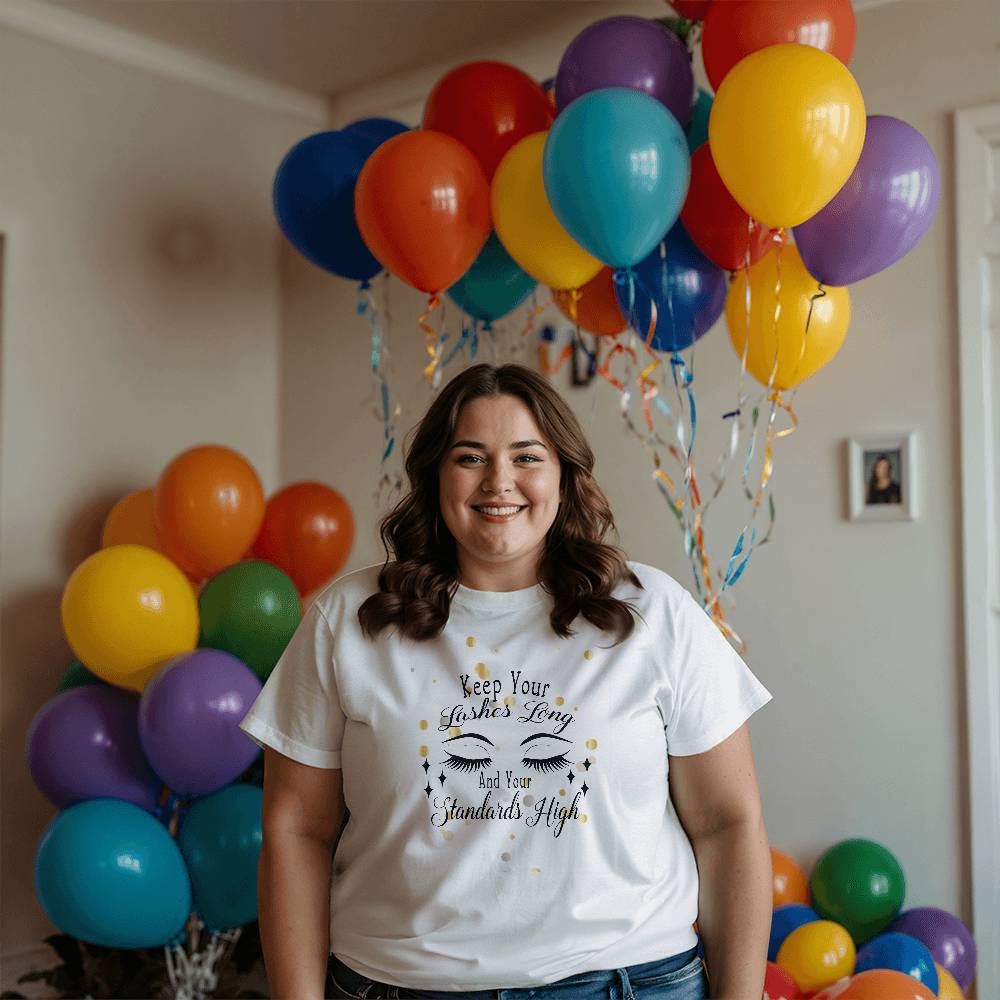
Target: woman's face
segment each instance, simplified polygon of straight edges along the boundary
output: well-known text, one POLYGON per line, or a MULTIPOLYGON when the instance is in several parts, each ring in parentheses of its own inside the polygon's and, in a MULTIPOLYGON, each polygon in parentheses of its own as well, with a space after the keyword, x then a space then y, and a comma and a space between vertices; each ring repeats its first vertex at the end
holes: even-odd
POLYGON ((890 478, 891 468, 890 462, 886 458, 881 458, 876 461, 874 469, 876 477, 880 479, 886 479, 890 478))
POLYGON ((451 442, 438 470, 442 519, 456 540, 461 581, 474 589, 518 589, 537 584, 537 567, 543 551, 546 534, 557 516, 560 499, 560 461, 553 444, 543 436, 529 408, 517 397, 502 395, 475 398, 462 406, 451 442))

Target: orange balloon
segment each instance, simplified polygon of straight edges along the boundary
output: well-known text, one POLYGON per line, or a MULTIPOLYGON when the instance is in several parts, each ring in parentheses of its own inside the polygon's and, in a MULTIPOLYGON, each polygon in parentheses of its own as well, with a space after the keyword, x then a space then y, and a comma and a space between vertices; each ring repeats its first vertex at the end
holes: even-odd
POLYGON ((122 544, 137 544, 159 551, 154 514, 154 490, 149 488, 130 493, 118 501, 108 514, 103 527, 101 548, 122 544))
POLYGON ((196 580, 211 576, 241 559, 252 546, 262 524, 265 507, 262 485, 254 469, 242 455, 225 446, 205 445, 192 448, 175 457, 164 470, 155 489, 155 516, 160 546, 163 552, 196 580))
POLYGON ((304 596, 327 582, 346 563, 354 538, 354 521, 351 509, 344 497, 334 489, 317 482, 301 482, 287 486, 272 496, 268 502, 262 526, 254 548, 255 555, 279 567, 293 580, 300 594, 304 596))
POLYGON ((579 297, 576 303, 576 317, 573 316, 572 303, 572 290, 562 290, 552 289, 554 300, 564 316, 572 322, 578 322, 581 329, 596 335, 615 335, 627 328, 627 322, 622 315, 615 293, 612 268, 604 267, 598 274, 579 289, 579 297))
POLYGON ((846 989, 842 992, 834 995, 837 1000, 935 1000, 935 995, 928 987, 909 975, 895 970, 873 969, 855 975, 846 989))
POLYGON ((375 150, 362 168, 355 190, 355 217, 365 244, 383 266, 410 285, 429 294, 438 294, 458 280, 470 267, 489 237, 491 226, 489 185, 477 160, 465 146, 452 136, 430 130, 411 130, 390 138, 375 150))
POLYGON ((772 847, 771 852, 773 875, 773 907, 791 903, 810 904, 808 879, 802 868, 788 855, 772 847))

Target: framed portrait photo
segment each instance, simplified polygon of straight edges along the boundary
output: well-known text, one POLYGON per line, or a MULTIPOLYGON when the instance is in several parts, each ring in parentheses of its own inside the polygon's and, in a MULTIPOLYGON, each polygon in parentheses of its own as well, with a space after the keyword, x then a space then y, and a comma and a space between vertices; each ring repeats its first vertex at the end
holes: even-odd
POLYGON ((851 520, 883 521, 890 520, 915 520, 918 514, 916 431, 902 434, 854 437, 847 441, 849 501, 849 516, 851 520))

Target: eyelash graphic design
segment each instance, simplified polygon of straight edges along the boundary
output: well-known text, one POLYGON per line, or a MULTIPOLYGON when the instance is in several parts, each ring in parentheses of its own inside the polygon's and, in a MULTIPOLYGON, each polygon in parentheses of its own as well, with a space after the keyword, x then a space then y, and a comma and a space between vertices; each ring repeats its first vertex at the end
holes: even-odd
MULTIPOLYGON (((454 769, 468 773, 481 770, 492 765, 492 758, 470 759, 451 754, 446 752, 446 759, 444 763, 454 769)), ((563 769, 570 764, 564 753, 554 757, 543 759, 522 758, 521 765, 538 771, 547 773, 563 769)))
POLYGON ((490 766, 492 763, 492 758, 471 759, 460 757, 446 752, 446 759, 444 763, 456 770, 467 772, 478 771, 490 766))

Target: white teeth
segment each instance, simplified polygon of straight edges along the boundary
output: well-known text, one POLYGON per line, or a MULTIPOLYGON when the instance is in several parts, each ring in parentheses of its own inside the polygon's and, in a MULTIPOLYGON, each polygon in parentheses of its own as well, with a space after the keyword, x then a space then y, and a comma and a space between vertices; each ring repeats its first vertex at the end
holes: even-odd
POLYGON ((498 507, 478 506, 473 509, 496 516, 505 516, 518 512, 521 508, 517 506, 505 507, 498 507))

